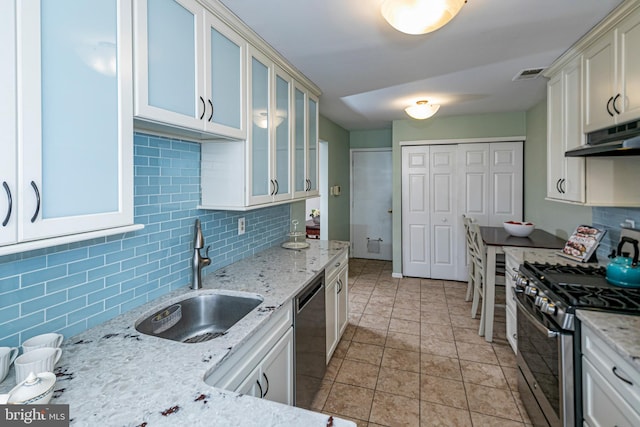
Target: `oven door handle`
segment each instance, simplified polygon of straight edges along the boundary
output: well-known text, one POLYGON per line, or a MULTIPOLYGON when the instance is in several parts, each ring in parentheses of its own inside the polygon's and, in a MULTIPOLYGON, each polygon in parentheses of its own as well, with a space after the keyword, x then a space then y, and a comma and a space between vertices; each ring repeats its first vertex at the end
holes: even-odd
POLYGON ((549 338, 555 338, 559 335, 559 331, 554 331, 547 328, 538 321, 528 310, 520 301, 516 296, 516 301, 518 308, 538 330, 545 334, 549 338))

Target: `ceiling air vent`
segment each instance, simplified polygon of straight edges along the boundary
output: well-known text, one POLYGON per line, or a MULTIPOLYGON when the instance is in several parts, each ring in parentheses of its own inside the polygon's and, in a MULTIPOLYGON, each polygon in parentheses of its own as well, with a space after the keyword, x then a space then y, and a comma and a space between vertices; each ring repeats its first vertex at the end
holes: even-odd
POLYGON ((539 68, 534 68, 524 69, 522 70, 514 76, 512 80, 514 81, 525 80, 529 80, 537 78, 542 72, 546 68, 543 67, 539 68))

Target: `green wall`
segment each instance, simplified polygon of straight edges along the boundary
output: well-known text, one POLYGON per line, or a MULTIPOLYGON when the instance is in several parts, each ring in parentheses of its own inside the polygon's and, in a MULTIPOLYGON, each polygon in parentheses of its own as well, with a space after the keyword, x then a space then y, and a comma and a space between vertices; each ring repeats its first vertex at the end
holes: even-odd
POLYGON ((592 224, 592 208, 545 200, 546 194, 547 154, 546 146, 547 116, 547 108, 546 99, 527 111, 527 119, 525 151, 524 155, 525 161, 524 179, 525 185, 524 198, 525 220, 535 223, 537 228, 543 229, 562 238, 567 238, 579 223, 592 224))
POLYGON ((327 195, 328 208, 329 212, 328 223, 328 240, 350 241, 350 210, 349 206, 350 196, 349 137, 349 132, 331 121, 320 115, 319 128, 319 138, 324 141, 328 141, 328 183, 329 187, 337 185, 341 186, 341 194, 338 196, 333 196, 327 195))
POLYGON ((523 111, 516 113, 501 113, 465 116, 459 116, 427 119, 423 121, 413 120, 404 120, 394 121, 392 125, 393 196, 393 270, 394 274, 400 274, 402 270, 401 213, 401 149, 399 143, 403 141, 434 140, 480 138, 524 136, 526 131, 526 115, 523 111))
POLYGON ((379 130, 365 130, 351 131, 349 135, 350 144, 350 149, 388 148, 392 146, 392 129, 381 129, 379 130))

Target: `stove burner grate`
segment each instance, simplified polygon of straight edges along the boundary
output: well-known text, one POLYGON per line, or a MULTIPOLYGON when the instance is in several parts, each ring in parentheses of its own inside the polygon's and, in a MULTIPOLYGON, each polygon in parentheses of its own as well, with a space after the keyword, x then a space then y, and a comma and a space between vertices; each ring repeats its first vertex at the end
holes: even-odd
POLYGON ((615 311, 636 314, 640 314, 640 289, 624 288, 611 285, 606 280, 606 271, 604 267, 541 264, 537 263, 525 263, 525 270, 545 285, 558 299, 563 301, 572 308, 600 309, 608 311, 615 311))

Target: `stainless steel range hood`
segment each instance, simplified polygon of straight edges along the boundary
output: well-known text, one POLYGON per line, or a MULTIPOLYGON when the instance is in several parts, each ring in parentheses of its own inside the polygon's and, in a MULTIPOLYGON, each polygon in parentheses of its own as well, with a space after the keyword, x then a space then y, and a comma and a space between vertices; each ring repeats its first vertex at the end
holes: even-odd
POLYGON ((640 156, 640 121, 635 121, 624 124, 593 132, 587 135, 587 144, 581 146, 565 152, 565 157, 586 157, 605 156, 609 157, 614 156, 640 156))

